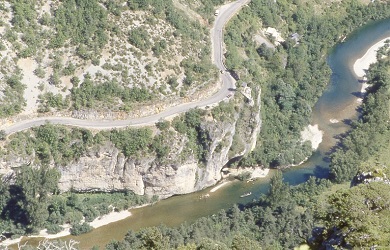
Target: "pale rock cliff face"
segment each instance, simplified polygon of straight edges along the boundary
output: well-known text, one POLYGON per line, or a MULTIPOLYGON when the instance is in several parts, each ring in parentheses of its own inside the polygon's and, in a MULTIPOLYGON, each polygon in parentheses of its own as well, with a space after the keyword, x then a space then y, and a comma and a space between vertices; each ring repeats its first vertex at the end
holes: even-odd
MULTIPOLYGON (((188 153, 186 146, 188 138, 184 135, 174 131, 174 135, 170 142, 170 152, 164 160, 158 159, 154 154, 139 155, 132 157, 125 157, 121 151, 110 142, 100 146, 89 149, 88 153, 66 166, 57 167, 61 174, 59 186, 62 191, 74 190, 83 192, 100 191, 106 192, 110 191, 131 190, 137 194, 150 196, 155 195, 164 198, 177 194, 183 194, 200 190, 215 184, 222 178, 221 170, 230 159, 248 153, 253 147, 260 129, 261 123, 259 112, 260 108, 260 93, 250 109, 247 104, 242 104, 239 110, 229 119, 222 122, 207 118, 201 125, 202 130, 207 131, 210 141, 204 162, 200 163, 193 152, 188 153), (240 152, 230 153, 235 133, 239 133, 239 137, 245 142, 244 149, 240 152), (244 111, 250 114, 243 117, 240 112, 244 111), (248 125, 242 129, 243 122, 248 125)), ((3 174, 12 172, 11 166, 25 164, 34 160, 21 157, 16 159, 0 162, 0 169, 3 174)))
POLYGON ((221 124, 211 123, 207 124, 204 128, 205 130, 209 131, 209 135, 212 141, 209 150, 209 154, 206 162, 205 167, 198 168, 198 179, 195 187, 193 191, 200 190, 206 187, 212 186, 216 183, 222 178, 221 171, 223 167, 229 160, 228 153, 233 141, 233 137, 235 133, 235 127, 236 121, 233 123, 225 123, 221 124), (228 143, 224 146, 222 146, 220 150, 216 150, 219 144, 223 140, 228 143))
POLYGON ((232 143, 234 132, 235 134, 235 122, 219 124, 212 122, 205 122, 202 129, 208 130, 211 142, 208 156, 205 165, 199 163, 195 157, 191 155, 181 162, 178 161, 186 143, 187 139, 185 136, 178 134, 171 143, 174 148, 170 152, 168 163, 160 163, 155 156, 144 156, 130 157, 126 158, 113 144, 108 143, 101 147, 97 150, 82 157, 79 160, 59 169, 61 173, 61 177, 59 185, 61 190, 65 191, 71 189, 84 192, 95 191, 108 191, 131 190, 140 195, 156 195, 162 198, 168 197, 177 194, 183 194, 193 192, 215 184, 215 183, 221 179, 221 169, 228 161, 228 152, 232 143), (222 140, 227 141, 226 145, 219 150, 215 150, 222 140))

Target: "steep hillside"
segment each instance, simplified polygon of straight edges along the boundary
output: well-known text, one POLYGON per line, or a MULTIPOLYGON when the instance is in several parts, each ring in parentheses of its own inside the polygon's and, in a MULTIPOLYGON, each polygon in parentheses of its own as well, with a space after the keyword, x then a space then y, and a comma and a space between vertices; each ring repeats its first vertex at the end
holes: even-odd
POLYGON ((208 96, 214 91, 209 89, 210 85, 215 85, 218 71, 211 65, 209 27, 195 19, 188 19, 186 13, 173 5, 172 1, 150 1, 139 4, 135 2, 122 0, 110 1, 101 0, 83 1, 57 1, 35 0, 33 1, 6 1, 1 4, 1 25, 0 34, 3 38, 1 45, 2 68, 0 90, 2 90, 0 117, 8 117, 16 115, 30 116, 50 112, 60 111, 64 115, 71 115, 74 110, 73 116, 80 118, 92 117, 97 110, 100 116, 110 116, 116 118, 126 118, 130 112, 141 108, 154 112, 156 101, 168 105, 177 100, 184 102, 186 97, 195 95, 208 96))

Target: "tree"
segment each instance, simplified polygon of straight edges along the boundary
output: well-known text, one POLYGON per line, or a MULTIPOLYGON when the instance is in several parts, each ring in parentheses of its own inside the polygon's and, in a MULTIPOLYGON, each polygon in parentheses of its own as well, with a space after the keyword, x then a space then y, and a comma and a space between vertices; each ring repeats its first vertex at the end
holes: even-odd
POLYGON ((163 236, 158 227, 150 227, 148 228, 142 229, 139 234, 140 239, 142 243, 142 248, 154 250, 165 249, 169 249, 168 245, 169 246, 167 238, 163 236))
MULTIPOLYGON (((10 197, 9 188, 9 187, 8 183, 3 182, 3 176, 0 176, 0 209, 3 209, 6 205, 7 204, 10 197)), ((1 210, 0 213, 1 215, 1 210)))
POLYGON ((288 202, 288 201, 290 197, 290 189, 289 185, 284 182, 283 181, 283 176, 281 171, 277 171, 275 175, 271 177, 269 193, 267 199, 268 204, 269 203, 270 207, 274 208, 282 203, 288 202))
POLYGON ((0 130, 0 140, 5 140, 7 135, 6 134, 4 130, 0 130))
POLYGON ((77 235, 75 236, 82 234, 90 232, 92 229, 92 228, 88 223, 84 222, 85 223, 79 224, 77 223, 72 225, 72 228, 70 230, 71 235, 77 235))
POLYGON ((234 236, 232 244, 232 250, 261 250, 261 244, 258 242, 250 239, 240 234, 239 234, 235 236, 234 236))
POLYGON ((56 193, 58 189, 57 185, 61 174, 54 169, 51 169, 47 167, 34 168, 23 164, 20 168, 16 176, 15 184, 21 191, 22 195, 16 198, 17 203, 25 214, 26 215, 28 228, 32 231, 43 226, 49 215, 47 210, 46 203, 49 194, 56 193))

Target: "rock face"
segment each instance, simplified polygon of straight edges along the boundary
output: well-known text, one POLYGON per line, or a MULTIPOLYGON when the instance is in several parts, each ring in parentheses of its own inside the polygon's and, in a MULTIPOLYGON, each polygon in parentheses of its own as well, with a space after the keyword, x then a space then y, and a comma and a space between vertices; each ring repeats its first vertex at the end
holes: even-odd
MULTIPOLYGON (((205 118, 201 123, 201 129, 208 133, 209 141, 206 155, 203 162, 199 162, 194 152, 189 151, 187 145, 188 139, 185 134, 181 134, 170 128, 172 135, 169 142, 170 153, 162 160, 153 154, 127 157, 111 142, 107 142, 103 145, 92 147, 85 155, 65 166, 57 167, 61 174, 59 186, 62 191, 72 190, 84 192, 99 191, 103 192, 125 190, 131 190, 140 195, 155 195, 164 198, 177 194, 183 194, 193 192, 215 184, 222 178, 221 170, 230 159, 248 153, 253 147, 261 126, 260 114, 260 94, 258 94, 255 102, 250 106, 242 101, 237 107, 229 119, 215 120, 210 116, 205 118), (235 135, 245 142, 238 152, 232 152, 235 135)), ((0 169, 4 173, 8 166, 24 164, 34 160, 22 158, 11 160, 0 163, 0 169)))
POLYGON ((355 186, 361 184, 367 184, 373 182, 382 182, 386 184, 390 185, 390 181, 387 177, 385 173, 383 173, 383 171, 379 169, 375 169, 377 170, 366 172, 359 172, 353 179, 351 183, 351 186, 355 186))

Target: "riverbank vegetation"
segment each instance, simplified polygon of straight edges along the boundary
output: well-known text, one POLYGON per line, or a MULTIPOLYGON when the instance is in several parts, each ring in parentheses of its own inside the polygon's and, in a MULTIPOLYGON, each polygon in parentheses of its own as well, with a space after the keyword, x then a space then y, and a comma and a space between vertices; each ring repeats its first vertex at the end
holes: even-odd
POLYGON ((139 196, 131 192, 101 193, 87 193, 81 194, 72 192, 59 194, 58 183, 61 174, 55 169, 43 166, 39 168, 23 165, 16 172, 14 177, 15 181, 10 182, 9 179, 0 179, 0 189, 1 193, 0 206, 0 230, 3 236, 16 238, 22 235, 38 233, 41 229, 46 228, 48 233, 57 233, 65 229, 61 225, 68 224, 72 225, 71 233, 76 235, 90 231, 91 227, 86 222, 90 222, 98 217, 109 213, 113 211, 120 211, 135 206, 144 204, 153 201, 154 197, 139 196))
MULTIPOLYGON (((353 129, 342 141, 342 146, 337 148, 331 158, 331 168, 332 178, 337 182, 342 182, 351 179, 359 171, 374 171, 376 167, 384 170, 386 174, 390 174, 390 172, 375 162, 381 162, 386 165, 390 163, 387 158, 389 150, 389 144, 390 134, 388 121, 390 116, 389 105, 390 96, 389 92, 390 86, 390 75, 389 71, 390 63, 389 59, 383 59, 381 62, 371 66, 368 78, 369 87, 367 91, 367 96, 361 106, 361 112, 362 118, 358 121, 352 124, 353 129), (369 161, 363 169, 361 162, 369 161)), ((388 49, 387 58, 390 54, 388 49)))
POLYGON ((115 241, 108 244, 105 249, 129 249, 133 247, 137 249, 179 249, 291 249, 301 243, 303 239, 310 236, 313 222, 314 208, 319 194, 329 188, 329 182, 325 180, 316 180, 312 178, 308 182, 297 187, 291 187, 283 182, 280 171, 271 181, 271 187, 268 195, 249 205, 243 210, 236 206, 227 210, 222 210, 217 214, 199 219, 195 222, 190 224, 186 223, 177 228, 169 228, 165 226, 160 226, 142 229, 138 232, 130 231, 122 242, 115 241))
POLYGON ((324 90, 329 81, 331 72, 326 61, 326 56, 334 45, 353 30, 369 21, 381 19, 389 16, 389 5, 377 1, 368 5, 361 4, 354 0, 322 4, 311 1, 295 1, 291 3, 283 1, 252 0, 247 8, 243 8, 237 17, 233 18, 226 29, 225 42, 227 46, 226 61, 227 67, 239 75, 242 81, 261 86, 262 92, 262 103, 261 114, 263 123, 256 149, 240 163, 244 165, 262 165, 268 167, 281 167, 299 163, 312 153, 309 145, 301 143, 301 132, 308 123, 311 115, 312 108, 324 90), (285 40, 275 49, 256 43, 255 36, 260 34, 261 30, 269 27, 273 27, 280 31, 285 40))

